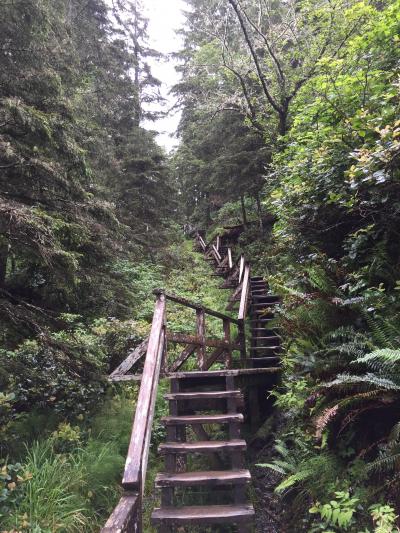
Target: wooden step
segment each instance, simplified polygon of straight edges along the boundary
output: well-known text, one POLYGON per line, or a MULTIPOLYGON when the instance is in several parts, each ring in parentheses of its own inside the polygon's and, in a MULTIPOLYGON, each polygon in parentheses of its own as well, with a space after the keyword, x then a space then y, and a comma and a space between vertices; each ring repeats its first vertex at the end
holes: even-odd
POLYGON ((177 525, 201 525, 227 523, 240 523, 249 522, 254 515, 254 510, 253 506, 249 504, 245 505, 239 505, 192 506, 180 507, 166 507, 155 509, 152 515, 152 520, 154 524, 177 525))
POLYGON ((271 296, 266 294, 262 295, 254 294, 252 292, 252 300, 253 300, 258 303, 263 303, 264 301, 268 303, 272 303, 276 304, 280 303, 280 299, 274 296, 271 296))
MULTIPOLYGON (((167 377, 171 379, 190 379, 194 378, 197 379, 212 378, 244 376, 265 372, 266 373, 272 372, 270 368, 262 369, 253 369, 243 368, 241 369, 232 369, 209 371, 186 371, 170 373, 167 374, 167 377)), ((256 322, 262 322, 265 320, 256 320, 256 322)), ((272 320, 273 319, 268 319, 264 321, 272 320)))
POLYGON ((257 323, 268 322, 272 320, 276 319, 276 317, 266 317, 264 318, 260 318, 252 319, 251 318, 250 323, 257 323))
MULTIPOLYGON (((257 335, 253 337, 255 340, 275 340, 279 341, 280 339, 281 338, 277 335, 269 336, 257 336, 257 335)), ((261 327, 260 329, 262 329, 261 327)))
POLYGON ((155 485, 157 488, 178 486, 185 487, 189 486, 208 485, 212 486, 216 485, 247 484, 251 479, 250 472, 246 469, 235 469, 230 470, 214 471, 209 470, 203 471, 197 471, 178 473, 158 473, 155 480, 155 485))
POLYGON ((250 350, 269 350, 267 351, 274 350, 279 350, 283 348, 279 345, 277 346, 252 346, 251 345, 250 350))
POLYGON ((261 362, 265 363, 270 362, 278 362, 282 359, 278 356, 267 356, 265 357, 261 356, 259 357, 252 357, 248 358, 249 361, 256 362, 261 362))
POLYGON ((226 399, 236 398, 241 399, 243 396, 240 390, 234 390, 230 391, 221 391, 193 392, 189 392, 169 393, 164 395, 165 400, 187 400, 198 399, 196 400, 205 399, 226 399))
POLYGON ((225 414, 203 415, 193 415, 171 416, 162 417, 161 420, 165 425, 185 425, 208 424, 223 424, 233 422, 243 422, 243 415, 239 413, 234 413, 232 414, 225 414))
POLYGON ((250 277, 251 281, 264 281, 264 278, 261 276, 252 276, 250 277))
POLYGON ((261 303, 252 302, 251 305, 252 308, 267 308, 272 306, 277 305, 278 302, 259 302, 261 303))
POLYGON ((161 455, 164 455, 168 453, 180 453, 178 454, 193 453, 222 452, 225 451, 245 451, 247 446, 245 440, 241 439, 235 439, 227 441, 204 441, 182 442, 168 442, 160 444, 158 450, 161 455))

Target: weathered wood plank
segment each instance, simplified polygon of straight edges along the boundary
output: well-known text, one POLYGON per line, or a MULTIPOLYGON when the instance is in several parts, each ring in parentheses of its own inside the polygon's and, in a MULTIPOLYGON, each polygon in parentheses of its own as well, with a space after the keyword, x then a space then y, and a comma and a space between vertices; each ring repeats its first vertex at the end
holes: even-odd
POLYGON ((136 493, 123 495, 114 510, 103 528, 102 528, 100 533, 131 533, 138 530, 136 528, 137 516, 140 511, 140 496, 136 493))
POLYGON ((222 347, 227 349, 229 348, 233 350, 239 349, 238 345, 232 344, 230 347, 224 339, 205 338, 202 340, 197 336, 188 335, 184 334, 177 333, 173 333, 167 332, 167 340, 174 343, 181 344, 192 344, 198 346, 205 346, 217 348, 222 347))
POLYGON ((246 263, 244 270, 242 288, 241 297, 238 316, 238 320, 240 321, 245 319, 248 305, 249 288, 250 270, 250 265, 246 263))
MULTIPOLYGON (((196 351, 197 347, 197 345, 193 344, 189 344, 182 352, 176 360, 172 362, 170 366, 168 368, 167 372, 173 372, 177 371, 190 356, 191 355, 196 351)), ((167 338, 168 340, 168 335, 167 338)))
POLYGON ((219 347, 214 350, 205 363, 204 362, 203 370, 208 370, 221 355, 226 351, 226 347, 219 347))
MULTIPOLYGON (((223 320, 224 340, 228 344, 229 348, 231 346, 231 334, 230 321, 223 320)), ((228 368, 227 369, 232 367, 232 352, 230 348, 229 349, 225 350, 225 368, 228 368)))
POLYGON ((167 377, 181 379, 213 377, 240 376, 268 373, 274 374, 275 373, 279 373, 283 370, 280 368, 276 368, 271 367, 267 368, 249 368, 220 370, 198 371, 192 371, 171 373, 167 375, 167 377))
POLYGON ((165 310, 166 306, 166 300, 164 295, 160 294, 157 299, 143 372, 141 386, 139 392, 133 427, 123 476, 122 485, 126 490, 142 491, 144 486, 144 479, 146 472, 148 449, 154 413, 156 394, 160 371, 163 351, 165 310))
POLYGON ((215 245, 212 245, 212 249, 214 253, 214 256, 218 264, 219 263, 220 263, 222 258, 218 250, 215 245))
POLYGON ((205 314, 203 309, 197 309, 196 312, 196 334, 198 338, 201 343, 197 348, 197 364, 199 369, 201 370, 204 368, 206 353, 205 322, 205 314))
POLYGON ((193 302, 181 297, 176 296, 161 289, 157 289, 152 292, 157 295, 164 294, 166 299, 185 306, 196 310, 201 308, 206 314, 222 319, 228 318, 232 323, 237 324, 238 320, 230 316, 208 308, 200 304, 193 302))
POLYGON ((148 345, 148 338, 147 338, 133 350, 129 353, 127 358, 110 374, 110 378, 113 378, 117 376, 126 374, 139 359, 146 354, 147 349, 148 345))
POLYGON ((125 374, 123 375, 119 375, 112 377, 111 376, 107 379, 111 382, 115 382, 134 381, 141 381, 142 377, 142 374, 125 374))
POLYGON ((231 248, 228 248, 228 264, 230 271, 233 267, 232 251, 231 248))

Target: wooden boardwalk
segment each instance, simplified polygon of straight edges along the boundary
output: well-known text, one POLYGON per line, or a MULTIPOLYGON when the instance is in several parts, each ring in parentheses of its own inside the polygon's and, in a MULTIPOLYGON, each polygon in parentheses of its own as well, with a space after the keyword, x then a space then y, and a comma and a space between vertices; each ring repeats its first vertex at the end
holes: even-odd
POLYGON ((219 524, 234 526, 238 532, 252 532, 254 509, 248 499, 247 488, 252 479, 246 465, 246 443, 241 434, 241 426, 246 418, 255 427, 260 419, 256 382, 262 380, 264 388, 273 386, 280 371, 281 338, 273 327, 274 310, 280 299, 269 293, 267 283, 261 277, 251 276, 251 266, 243 255, 236 258, 232 244, 223 234, 207 245, 201 233, 196 233, 196 246, 214 266, 216 275, 223 279, 221 287, 232 290, 226 315, 161 290, 155 291, 156 301, 150 337, 129 354, 127 358, 110 376, 111 381, 141 380, 135 416, 122 484, 125 492, 103 529, 102 533, 142 532, 142 505, 155 404, 159 379, 164 376, 170 380, 170 391, 165 397, 169 405, 169 415, 161 419, 166 429, 166 441, 160 445, 159 452, 164 458, 165 469, 156 476, 155 487, 161 493, 161 505, 152 512, 152 521, 160 532, 187 531, 186 527, 209 527, 218 530, 219 524), (165 317, 168 301, 195 310, 194 335, 186 335, 170 331, 165 317), (209 316, 221 320, 221 338, 212 338, 207 335, 206 321, 209 316), (184 346, 183 350, 171 361, 167 348, 171 343, 184 346), (143 372, 138 374, 133 371, 144 358, 143 372))

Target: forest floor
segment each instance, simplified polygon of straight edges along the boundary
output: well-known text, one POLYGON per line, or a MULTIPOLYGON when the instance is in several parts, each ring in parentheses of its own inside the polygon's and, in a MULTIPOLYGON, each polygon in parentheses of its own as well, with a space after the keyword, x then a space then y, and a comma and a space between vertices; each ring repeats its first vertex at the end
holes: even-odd
POLYGON ((257 451, 250 450, 250 469, 252 478, 253 502, 256 511, 255 522, 255 529, 256 533, 286 533, 282 520, 282 504, 281 499, 274 491, 274 489, 281 479, 280 475, 272 470, 260 465, 270 462, 273 452, 271 442, 257 451))
MULTIPOLYGON (((120 480, 131 429, 131 422, 137 395, 137 385, 127 383, 111 387, 95 413, 75 422, 61 421, 52 422, 48 417, 36 418, 34 412, 29 418, 31 425, 37 429, 25 443, 26 451, 18 459, 24 472, 29 472, 29 477, 10 502, 9 516, 0 516, 0 531, 33 531, 43 533, 52 533, 56 530, 95 532, 101 527, 120 496, 120 480)), ((201 254, 193 251, 192 242, 179 238, 165 252, 165 264, 160 268, 155 264, 145 263, 135 272, 140 277, 135 282, 143 294, 138 315, 132 323, 134 328, 137 323, 142 337, 150 326, 149 321, 154 303, 152 289, 162 286, 168 291, 223 312, 226 306, 230 292, 219 288, 222 279, 212 275, 212 270, 201 254)), ((282 533, 278 519, 280 514, 279 501, 274 494, 275 474, 268 469, 256 466, 260 462, 268 462, 269 449, 261 444, 256 453, 249 453, 249 459, 252 463, 253 483, 250 494, 257 511, 257 531, 265 533, 282 533)), ((163 380, 160 385, 156 407, 146 488, 144 519, 146 533, 154 533, 150 523, 151 510, 158 504, 158 496, 154 490, 154 476, 162 468, 162 462, 157 453, 157 446, 165 437, 160 418, 167 413, 167 404, 163 397, 168 387, 168 380, 163 380)), ((168 322, 172 329, 178 327, 178 331, 184 331, 194 325, 193 317, 172 306, 168 311, 168 322)))

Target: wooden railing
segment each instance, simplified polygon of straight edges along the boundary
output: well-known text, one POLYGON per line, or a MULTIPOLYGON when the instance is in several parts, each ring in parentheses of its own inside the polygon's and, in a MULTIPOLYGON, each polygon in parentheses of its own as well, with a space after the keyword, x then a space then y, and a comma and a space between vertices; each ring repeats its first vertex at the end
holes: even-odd
POLYGON ((125 492, 103 529, 101 533, 125 533, 142 532, 142 504, 153 419, 159 379, 166 347, 165 320, 166 299, 164 294, 159 294, 157 298, 144 366, 130 442, 123 476, 122 485, 125 492))
POLYGON ((243 321, 166 292, 162 290, 155 290, 156 301, 151 330, 148 340, 143 342, 110 376, 110 381, 124 381, 128 379, 141 379, 132 432, 122 482, 124 493, 101 533, 143 533, 142 517, 143 497, 146 478, 147 465, 158 384, 160 376, 177 371, 182 367, 192 354, 196 354, 196 366, 198 370, 207 371, 216 361, 229 369, 233 365, 233 351, 239 351, 241 360, 245 359, 246 355, 245 333, 243 321), (167 328, 166 319, 167 301, 195 310, 195 335, 170 332, 167 328), (222 321, 223 338, 212 338, 207 335, 206 322, 207 315, 222 321), (138 361, 146 346, 147 350, 142 375, 123 375, 121 369, 127 370, 138 361), (185 344, 184 350, 172 362, 168 361, 167 343, 185 344), (233 336, 232 328, 237 328, 237 336, 233 336), (212 353, 207 353, 207 348, 213 348, 212 353))
POLYGON ((215 240, 207 244, 201 235, 197 232, 196 237, 196 241, 199 248, 208 257, 214 258, 217 270, 221 270, 227 280, 231 282, 235 288, 229 300, 227 309, 231 311, 237 301, 239 302, 238 319, 238 331, 239 329, 238 340, 241 346, 242 362, 245 365, 246 353, 245 322, 249 305, 251 270, 250 263, 246 261, 245 255, 241 254, 235 263, 233 262, 232 249, 228 246, 225 257, 222 257, 221 242, 221 237, 217 236, 215 240))

